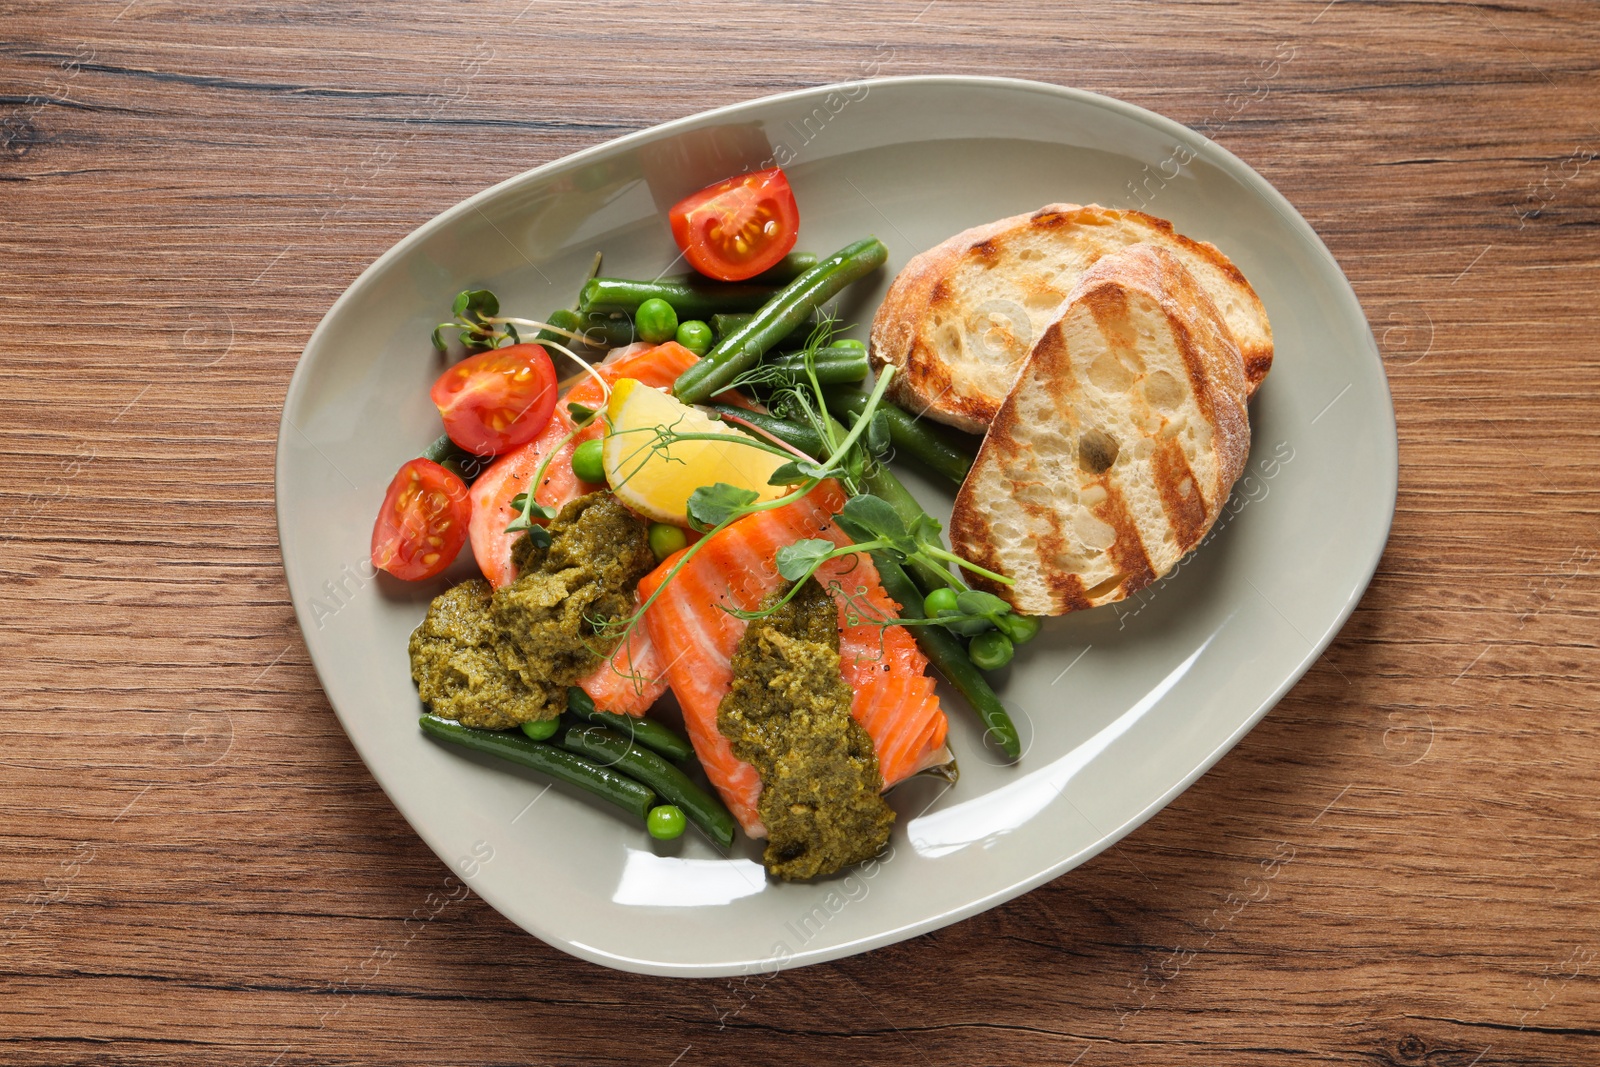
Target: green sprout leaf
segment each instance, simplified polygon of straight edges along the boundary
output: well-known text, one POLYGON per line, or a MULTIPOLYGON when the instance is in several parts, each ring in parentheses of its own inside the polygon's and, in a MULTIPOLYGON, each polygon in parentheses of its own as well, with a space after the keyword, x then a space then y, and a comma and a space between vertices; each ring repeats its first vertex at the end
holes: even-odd
POLYGON ((760 495, 757 491, 737 487, 720 482, 710 486, 699 487, 690 495, 687 506, 688 516, 697 529, 707 530, 720 525, 758 500, 760 495))
POLYGON ((515 496, 512 501, 513 509, 524 512, 530 517, 548 520, 554 518, 557 510, 530 500, 527 492, 515 496))
POLYGON ((459 317, 468 319, 473 318, 480 320, 498 315, 499 305, 496 295, 490 290, 469 290, 457 295, 452 312, 459 317))
POLYGON ((904 556, 917 551, 917 544, 911 536, 898 512, 886 501, 874 495, 866 494, 850 498, 839 513, 874 539, 882 540, 895 551, 904 556))
POLYGON ((537 548, 548 548, 552 542, 552 538, 549 532, 543 525, 529 525, 526 531, 526 535, 537 548))
POLYGON ((939 521, 924 511, 916 516, 910 528, 909 532, 913 539, 922 544, 939 545, 942 531, 942 526, 939 521))
POLYGON ((880 457, 887 453, 890 447, 890 440, 887 421, 880 411, 869 421, 867 431, 864 439, 867 450, 875 457, 880 457))
POLYGON ((570 402, 567 406, 567 411, 575 423, 585 422, 596 414, 596 410, 576 402, 570 402))
POLYGON ((776 561, 779 573, 786 580, 797 581, 807 577, 819 566, 829 558, 836 548, 833 542, 825 539, 806 539, 781 547, 776 554, 776 561))
POLYGON ((1002 615, 1011 612, 1011 606, 1000 598, 986 592, 969 589, 957 595, 958 612, 969 615, 1002 615))
POLYGON ((994 627, 987 617, 974 617, 954 612, 940 612, 936 618, 938 624, 959 635, 970 637, 994 627))
POLYGON ((823 465, 809 460, 793 460, 775 469, 769 479, 769 485, 778 486, 797 485, 809 479, 825 479, 829 473, 823 465))

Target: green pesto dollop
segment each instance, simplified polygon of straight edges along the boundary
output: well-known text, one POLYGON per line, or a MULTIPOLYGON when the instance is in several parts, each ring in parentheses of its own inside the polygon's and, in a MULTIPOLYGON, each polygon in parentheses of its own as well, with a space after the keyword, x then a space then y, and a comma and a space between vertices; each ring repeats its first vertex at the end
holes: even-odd
POLYGON ((565 703, 565 688, 549 683, 530 684, 504 666, 499 649, 503 637, 490 611, 492 588, 484 579, 471 579, 448 590, 433 601, 422 624, 411 635, 409 647, 412 675, 422 699, 440 716, 460 721, 463 725, 489 729, 507 729, 525 722, 557 717, 565 703))
POLYGON ((841 674, 836 602, 815 581, 808 581, 805 589, 772 616, 750 623, 732 658, 734 682, 718 708, 717 725, 738 757, 755 767, 763 783, 757 810, 770 835, 763 859, 768 871, 788 881, 830 874, 876 855, 888 841, 895 814, 880 794, 883 783, 870 735, 849 715, 852 695, 841 674))
POLYGON ((656 565, 648 540, 648 524, 631 514, 609 492, 597 492, 568 503, 548 526, 549 547, 536 547, 525 536, 513 547, 519 578, 494 593, 490 611, 504 636, 499 646, 502 663, 530 686, 576 684, 614 650, 621 632, 609 632, 605 624, 631 615, 638 581, 656 565))

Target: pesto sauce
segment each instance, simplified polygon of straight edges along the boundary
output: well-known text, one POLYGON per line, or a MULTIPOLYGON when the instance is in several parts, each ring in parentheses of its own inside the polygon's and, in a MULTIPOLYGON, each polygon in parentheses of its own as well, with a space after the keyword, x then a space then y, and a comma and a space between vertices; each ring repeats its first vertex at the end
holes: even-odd
POLYGON ((620 633, 606 633, 599 624, 624 618, 633 612, 637 582, 657 564, 648 543, 648 525, 633 515, 608 492, 597 492, 568 503, 547 527, 551 541, 547 548, 536 547, 525 535, 513 549, 520 575, 515 582, 494 592, 490 611, 503 634, 500 650, 502 663, 530 686, 552 683, 564 686, 576 683, 609 656, 620 639, 620 633))
POLYGON ((593 623, 631 615, 638 580, 656 564, 648 542, 648 525, 630 514, 610 493, 600 492, 570 502, 548 526, 551 544, 541 549, 524 535, 512 548, 519 579, 496 592, 482 578, 465 581, 437 597, 409 643, 412 675, 421 696, 435 714, 481 729, 509 729, 524 722, 554 719, 566 708, 566 688, 588 674, 615 647, 620 635, 602 636, 593 623))
POLYGON ((888 841, 895 814, 881 795, 883 783, 871 737, 850 715, 852 693, 840 674, 838 615, 834 599, 813 580, 774 615, 750 623, 733 656, 733 684, 718 708, 717 725, 738 757, 756 768, 763 784, 757 808, 770 836, 763 859, 768 871, 785 880, 800 880, 830 874, 876 855, 888 841))
POLYGON ((504 666, 500 655, 501 632, 490 611, 492 589, 482 578, 462 582, 434 599, 422 624, 410 635, 409 648, 412 675, 421 697, 435 713, 468 726, 490 729, 507 729, 524 722, 556 717, 565 705, 565 688, 552 684, 529 684, 504 666))

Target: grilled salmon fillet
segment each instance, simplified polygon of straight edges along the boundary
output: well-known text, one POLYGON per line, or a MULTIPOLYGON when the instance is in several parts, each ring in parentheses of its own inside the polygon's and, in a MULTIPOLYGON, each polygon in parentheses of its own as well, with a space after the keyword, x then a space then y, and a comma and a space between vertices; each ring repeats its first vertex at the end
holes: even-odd
POLYGON ((1182 259, 1160 243, 1148 243, 1103 258, 1080 277, 1058 318, 1047 324, 995 418, 954 506, 950 527, 951 546, 964 557, 1015 580, 1013 587, 975 580, 1025 614, 1058 615, 1123 599, 1168 572, 1210 529, 1246 462, 1250 445, 1245 362, 1222 313, 1182 259))
POLYGON ((1038 210, 969 229, 914 257, 895 279, 872 324, 870 354, 875 370, 889 363, 898 367, 889 397, 907 409, 971 432, 982 433, 998 412, 1031 349, 1086 271, 1104 257, 1138 243, 1157 244, 1185 265, 1227 323, 1243 358, 1248 386, 1252 392, 1269 371, 1273 357, 1272 333, 1263 305, 1241 272, 1214 246, 1178 235, 1169 222, 1137 211, 1053 203, 1038 210))

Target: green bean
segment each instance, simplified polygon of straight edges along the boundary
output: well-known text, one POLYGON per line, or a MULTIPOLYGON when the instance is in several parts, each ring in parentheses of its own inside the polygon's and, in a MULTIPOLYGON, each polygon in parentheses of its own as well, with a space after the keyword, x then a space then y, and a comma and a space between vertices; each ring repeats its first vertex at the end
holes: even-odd
MULTIPOLYGON (((867 376, 868 358, 864 352, 849 347, 827 347, 812 350, 812 368, 819 385, 837 385, 860 382, 867 376)), ((803 351, 770 355, 763 364, 782 371, 787 381, 806 381, 806 355, 803 351)), ((852 390, 866 401, 866 395, 858 390, 852 390)))
POLYGON ((479 456, 461 448, 450 439, 448 434, 443 434, 423 450, 422 457, 438 463, 470 484, 496 458, 491 456, 479 456))
MULTIPOLYGON (((976 667, 958 639, 942 626, 926 625, 911 628, 919 646, 938 670, 972 705, 986 729, 986 736, 997 744, 1008 757, 1015 759, 1021 755, 1020 737, 1009 714, 981 671, 976 667)), ((882 550, 870 552, 885 590, 900 606, 901 618, 923 618, 925 609, 922 595, 900 563, 882 550)), ((848 520, 837 520, 848 533, 848 520)))
POLYGON ((751 284, 778 286, 785 285, 816 265, 818 257, 814 253, 798 252, 789 252, 778 264, 747 280, 751 284))
POLYGON ((849 245, 818 263, 772 297, 746 325, 723 337, 712 351, 682 373, 674 384, 673 393, 684 403, 702 403, 729 386, 733 379, 754 365, 762 355, 843 288, 885 263, 888 249, 873 236, 849 245))
POLYGON ((591 311, 599 309, 633 312, 645 301, 654 298, 665 300, 681 319, 707 319, 719 312, 736 311, 755 311, 767 303, 778 290, 774 286, 746 283, 722 283, 695 276, 681 276, 647 281, 598 276, 585 284, 580 294, 580 311, 591 311))
POLYGON ((629 344, 639 339, 633 320, 629 315, 619 312, 592 310, 580 313, 581 331, 589 345, 600 348, 614 348, 629 344))
MULTIPOLYGON (((886 401, 880 401, 877 411, 884 419, 891 441, 897 452, 910 455, 959 486, 964 480, 975 458, 976 446, 970 438, 963 439, 886 401)), ((835 388, 825 390, 825 400, 830 411, 842 421, 847 414, 859 415, 868 402, 868 394, 858 389, 835 388)))
MULTIPOLYGON (((768 414, 750 411, 734 406, 714 403, 707 406, 709 410, 725 418, 732 417, 746 422, 810 456, 816 457, 826 454, 824 444, 820 436, 812 427, 768 414)), ((738 428, 751 432, 737 423, 731 423, 738 428)), ((752 432, 752 436, 762 436, 752 432)))
POLYGON ((579 717, 613 728, 670 759, 681 761, 694 755, 690 744, 671 729, 648 717, 637 717, 598 710, 586 692, 577 686, 568 687, 567 709, 579 717))
POLYGON ((546 743, 531 740, 522 734, 475 729, 431 714, 424 714, 420 719, 421 729, 431 736, 457 744, 469 749, 501 757, 592 793, 643 819, 658 799, 654 790, 627 775, 546 743))
MULTIPOLYGON (((544 320, 548 325, 577 333, 581 329, 580 318, 575 311, 563 308, 550 313, 544 320)), ((554 342, 570 346, 572 339, 551 329, 541 329, 534 339, 534 343, 554 342)))
POLYGON ((704 791, 676 767, 654 752, 605 727, 576 725, 558 735, 560 745, 569 751, 612 766, 652 788, 666 801, 677 806, 712 840, 725 849, 733 843, 734 819, 721 801, 704 791))
MULTIPOLYGON (((719 340, 731 333, 748 325, 754 319, 754 313, 740 312, 714 314, 711 319, 711 325, 716 336, 719 340)), ((812 318, 802 322, 774 347, 803 347, 818 324, 812 318)))

